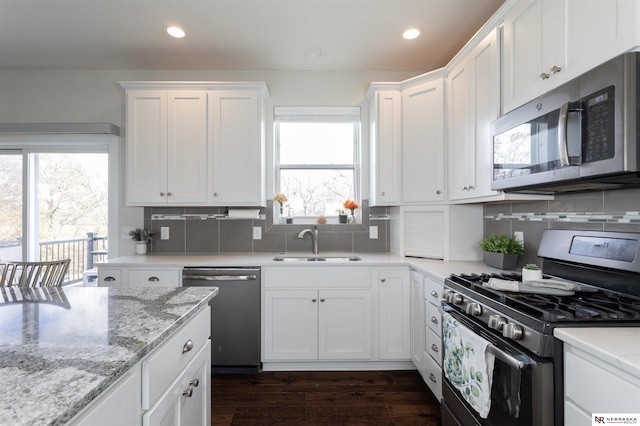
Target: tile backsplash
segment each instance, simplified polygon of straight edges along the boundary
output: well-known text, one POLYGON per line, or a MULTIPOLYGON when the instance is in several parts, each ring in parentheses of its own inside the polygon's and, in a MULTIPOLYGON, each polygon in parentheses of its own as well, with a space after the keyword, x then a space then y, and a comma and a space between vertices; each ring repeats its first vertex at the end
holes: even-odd
MULTIPOLYGON (((259 210, 264 219, 223 219, 191 217, 188 214, 212 215, 223 214, 226 209, 211 207, 147 207, 144 211, 144 226, 153 230, 155 234, 150 246, 150 253, 201 253, 312 252, 312 240, 308 237, 298 240, 297 235, 301 230, 314 226, 310 224, 274 224, 273 209, 273 202, 269 201, 268 206, 259 210), (152 215, 162 215, 187 216, 179 219, 152 219, 152 215), (169 227, 169 239, 163 241, 160 237, 161 227, 169 227), (261 239, 253 239, 253 227, 261 227, 261 239)), ((360 224, 318 224, 319 233, 319 251, 324 252, 388 252, 390 248, 389 228, 387 220, 370 219, 370 214, 375 217, 388 215, 387 208, 369 208, 367 199, 362 201, 360 224), (378 239, 369 239, 369 225, 378 226, 378 239)))
POLYGON ((640 224, 634 219, 640 213, 640 188, 630 189, 558 194, 551 201, 516 202, 501 204, 487 204, 484 208, 484 234, 512 234, 518 230, 524 233, 525 254, 519 258, 518 268, 527 263, 540 263, 537 253, 542 234, 545 229, 565 229, 634 232, 640 232, 640 224), (544 215, 548 213, 563 213, 561 212, 584 214, 585 218, 582 222, 573 215, 568 220, 566 215, 544 215), (624 219, 615 219, 623 213, 629 213, 630 220, 624 219))

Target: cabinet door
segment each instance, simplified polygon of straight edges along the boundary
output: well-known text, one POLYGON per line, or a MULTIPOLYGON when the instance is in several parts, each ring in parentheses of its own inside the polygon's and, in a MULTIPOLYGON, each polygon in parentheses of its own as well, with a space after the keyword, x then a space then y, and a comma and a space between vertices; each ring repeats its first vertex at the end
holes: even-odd
MULTIPOLYGON (((546 12, 550 9, 551 2, 546 2, 542 0, 520 0, 504 17, 504 38, 503 103, 503 112, 509 111, 551 89, 552 85, 552 79, 539 80, 541 73, 550 71, 547 66, 552 60, 553 56, 553 42, 547 41, 553 39, 553 29, 554 17, 543 13, 546 5, 546 12)), ((557 40, 555 44, 562 44, 563 40, 557 40)))
POLYGON ((460 64, 453 68, 448 77, 448 116, 449 130, 448 134, 449 148, 449 199, 453 200, 492 196, 499 193, 491 190, 492 172, 492 146, 490 124, 499 116, 499 66, 497 30, 493 30, 477 45, 460 64))
POLYGON ((152 90, 128 90, 127 95, 127 174, 126 178, 127 192, 127 202, 131 205, 157 204, 166 202, 167 182, 167 92, 152 90))
POLYGON ((395 205, 399 203, 401 194, 402 140, 402 99, 400 91, 379 91, 374 94, 373 102, 370 106, 371 125, 370 164, 370 204, 374 206, 395 205))
POLYGON ((411 304, 412 308, 411 317, 411 358, 418 371, 424 376, 426 367, 424 358, 426 333, 424 293, 424 284, 425 276, 417 272, 413 271, 411 274, 411 304))
POLYGON ((222 90, 209 92, 209 107, 210 121, 209 134, 213 149, 211 160, 213 176, 211 196, 212 204, 229 206, 238 205, 249 205, 264 206, 266 201, 265 196, 265 157, 263 113, 259 94, 254 91, 235 91, 222 90))
POLYGON ((172 203, 205 203, 207 199, 207 117, 206 90, 194 90, 192 91, 169 91, 168 98, 168 112, 167 127, 168 131, 167 172, 167 202, 172 203))
POLYGON ((314 290, 266 290, 264 294, 264 360, 315 360, 318 356, 318 292, 314 290))
POLYGON ((411 285, 408 271, 378 271, 378 319, 379 341, 379 356, 381 360, 409 360, 411 356, 411 285))
POLYGON ((319 290, 319 316, 318 333, 319 339, 318 358, 324 360, 371 360, 372 342, 371 336, 372 330, 371 324, 372 320, 371 295, 370 290, 319 290))
POLYGON ((425 83, 403 91, 403 202, 409 202, 444 201, 444 108, 443 79, 439 79, 425 83))

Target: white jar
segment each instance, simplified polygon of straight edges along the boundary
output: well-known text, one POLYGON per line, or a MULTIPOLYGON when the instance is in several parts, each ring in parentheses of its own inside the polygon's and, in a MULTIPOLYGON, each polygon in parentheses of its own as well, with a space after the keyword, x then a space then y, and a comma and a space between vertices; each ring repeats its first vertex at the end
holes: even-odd
POLYGON ((522 282, 533 281, 537 281, 542 280, 542 270, 540 269, 535 270, 522 268, 522 282))

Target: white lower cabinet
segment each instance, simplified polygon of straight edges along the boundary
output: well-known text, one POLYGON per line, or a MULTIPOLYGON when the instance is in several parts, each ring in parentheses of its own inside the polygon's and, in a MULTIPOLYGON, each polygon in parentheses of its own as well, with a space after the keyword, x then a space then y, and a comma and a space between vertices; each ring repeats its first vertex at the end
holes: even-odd
POLYGON ((265 290, 264 311, 265 349, 264 360, 371 360, 371 321, 372 317, 370 289, 339 290, 335 289, 309 290, 282 290, 265 290))
POLYGON ((425 320, 426 316, 424 297, 424 284, 426 277, 425 275, 416 271, 411 271, 411 278, 411 359, 419 373, 426 378, 426 358, 425 354, 426 340, 426 331, 427 329, 425 320))
POLYGON ((164 266, 149 268, 149 266, 141 267, 123 267, 119 268, 98 266, 98 278, 97 285, 103 287, 121 287, 128 288, 151 287, 179 287, 183 284, 181 280, 182 274, 182 267, 170 267, 164 266))
POLYGON ((407 269, 400 270, 388 270, 378 271, 378 316, 379 356, 380 360, 409 360, 411 356, 411 289, 410 274, 407 269))
POLYGON ((173 383, 169 387, 152 408, 143 415, 143 426, 178 426, 207 425, 211 424, 210 399, 210 362, 211 353, 210 342, 208 339, 206 343, 173 383))
POLYGON ((174 425, 195 426, 207 426, 211 424, 211 407, 210 370, 211 360, 210 337, 210 310, 208 306, 183 325, 163 343, 135 365, 68 424, 75 426, 125 425, 162 426, 174 425))

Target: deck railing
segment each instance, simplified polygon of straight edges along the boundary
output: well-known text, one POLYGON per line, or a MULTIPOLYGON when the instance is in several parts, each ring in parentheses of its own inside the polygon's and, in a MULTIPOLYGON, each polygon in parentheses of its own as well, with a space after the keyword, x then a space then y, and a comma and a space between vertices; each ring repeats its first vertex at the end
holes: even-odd
POLYGON ((83 271, 93 269, 95 261, 103 260, 107 253, 107 236, 97 236, 94 232, 89 232, 86 239, 74 239, 51 241, 43 241, 39 243, 40 251, 40 261, 50 261, 69 258, 71 260, 68 272, 63 284, 66 285, 83 281, 83 271))

